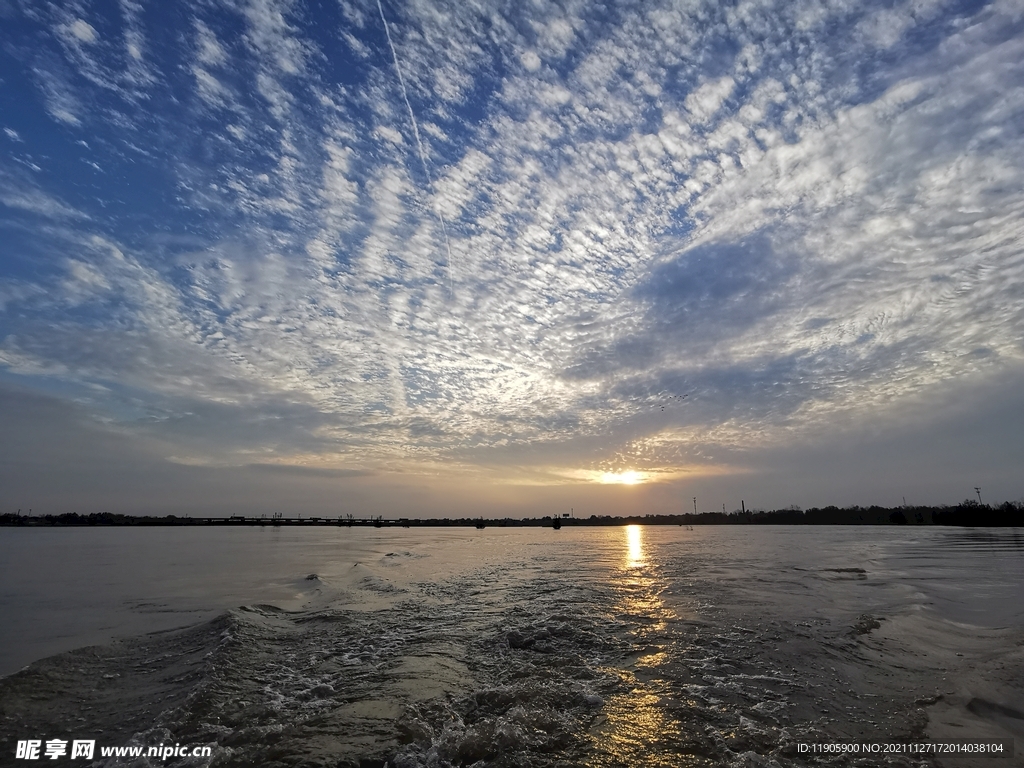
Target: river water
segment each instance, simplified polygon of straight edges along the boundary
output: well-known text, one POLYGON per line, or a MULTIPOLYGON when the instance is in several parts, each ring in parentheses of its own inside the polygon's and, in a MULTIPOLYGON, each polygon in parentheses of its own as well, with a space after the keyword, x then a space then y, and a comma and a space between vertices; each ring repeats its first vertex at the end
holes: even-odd
MULTIPOLYGON (((550 529, 196 528, 0 529, 0 682, 0 764, 14 755, 14 742, 38 731, 129 744, 184 743, 211 745, 212 757, 151 765, 468 766, 763 766, 857 764, 852 758, 806 756, 796 745, 831 738, 1019 738, 1024 737, 1024 531, 910 527, 627 526, 550 529)), ((891 765, 970 765, 895 756, 891 765)), ((1023 765, 1018 756, 978 765, 1023 765)))

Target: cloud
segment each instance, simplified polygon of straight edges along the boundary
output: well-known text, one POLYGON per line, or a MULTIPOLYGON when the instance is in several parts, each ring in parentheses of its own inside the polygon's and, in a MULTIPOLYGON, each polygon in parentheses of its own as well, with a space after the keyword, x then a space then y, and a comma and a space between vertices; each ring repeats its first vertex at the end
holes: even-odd
POLYGON ((101 36, 94 25, 79 16, 72 10, 55 5, 46 9, 54 36, 59 44, 64 60, 76 79, 80 78, 88 83, 129 103, 135 103, 145 99, 150 87, 157 82, 146 64, 144 54, 146 43, 141 24, 142 6, 133 0, 119 0, 117 14, 104 20, 121 32, 119 36, 101 36))
POLYGON ((226 64, 228 60, 227 53, 213 31, 199 19, 194 20, 196 39, 196 58, 200 64, 208 66, 218 66, 226 64))
POLYGON ((530 72, 536 72, 542 65, 541 60, 536 51, 528 50, 521 54, 520 61, 525 69, 530 72))
MULTIPOLYGON (((249 1, 213 15, 205 5, 188 6, 186 26, 161 32, 129 3, 107 17, 58 14, 43 19, 57 42, 32 64, 36 86, 51 118, 88 135, 98 166, 114 169, 108 181, 62 185, 56 177, 4 186, 10 216, 47 218, 33 245, 47 267, 32 275, 5 275, 2 354, 13 372, 127 387, 153 419, 130 426, 178 459, 199 464, 312 464, 317 455, 337 467, 472 465, 614 471, 622 461, 668 475, 673 465, 710 468, 708 457, 809 434, 849 414, 883 412, 960 377, 984 380, 1020 360, 1024 143, 1019 121, 1024 44, 1000 6, 974 12, 928 3, 881 8, 830 3, 620 7, 598 16, 586 2, 521 12, 486 4, 421 3, 387 8, 393 50, 373 6, 345 3, 328 30, 293 5, 249 1), (661 411, 663 396, 691 397, 661 411)), ((120 413, 122 395, 92 406, 120 413)), ((63 163, 81 164, 59 140, 63 163)))
POLYGON ((68 82, 61 66, 50 60, 44 58, 33 70, 33 74, 37 81, 42 92, 47 113, 55 120, 66 125, 76 127, 80 126, 82 122, 79 115, 83 112, 83 108, 78 99, 74 94, 74 90, 68 82))
POLYGON ((684 103, 686 108, 698 123, 707 123, 714 114, 719 110, 723 103, 731 94, 735 86, 735 82, 732 77, 727 76, 704 84, 688 95, 684 103))
POLYGON ((81 19, 76 19, 66 27, 67 33, 79 41, 86 43, 94 43, 97 39, 97 35, 95 29, 89 24, 81 19))
POLYGON ((580 358, 565 369, 569 377, 613 379, 636 372, 656 372, 666 366, 687 365, 687 360, 705 361, 718 355, 728 357, 727 346, 787 306, 783 296, 790 290, 788 284, 798 273, 798 257, 794 254, 777 254, 768 236, 758 234, 738 243, 698 245, 660 262, 625 297, 612 313, 620 321, 596 327, 596 345, 580 344, 580 358))
POLYGON ((293 9, 290 3, 273 3, 266 0, 252 0, 245 4, 243 12, 248 24, 246 35, 246 42, 268 66, 286 75, 298 75, 304 70, 309 48, 297 35, 298 30, 288 21, 287 16, 293 9))
POLYGON ((47 193, 32 179, 19 172, 6 169, 0 165, 0 203, 12 209, 16 209, 37 216, 57 220, 87 219, 88 216, 47 193))

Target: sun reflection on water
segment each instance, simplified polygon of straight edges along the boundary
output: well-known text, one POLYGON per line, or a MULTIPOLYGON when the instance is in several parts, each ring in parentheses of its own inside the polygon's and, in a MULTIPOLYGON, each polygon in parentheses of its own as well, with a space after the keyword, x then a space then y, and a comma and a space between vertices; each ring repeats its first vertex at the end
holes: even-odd
POLYGON ((692 744, 692 737, 662 702, 677 699, 678 694, 668 690, 662 677, 673 658, 671 622, 679 617, 674 608, 663 600, 662 595, 666 587, 656 550, 640 525, 630 525, 625 528, 625 549, 622 568, 616 579, 616 599, 613 610, 630 628, 629 641, 635 651, 605 669, 621 681, 621 689, 607 698, 601 713, 590 728, 590 749, 585 765, 589 768, 610 768, 629 765, 643 765, 655 768, 709 766, 713 764, 692 744))
POLYGON ((643 565, 645 560, 644 553, 642 533, 642 528, 638 525, 628 525, 625 529, 627 545, 627 555, 626 568, 634 568, 643 565))

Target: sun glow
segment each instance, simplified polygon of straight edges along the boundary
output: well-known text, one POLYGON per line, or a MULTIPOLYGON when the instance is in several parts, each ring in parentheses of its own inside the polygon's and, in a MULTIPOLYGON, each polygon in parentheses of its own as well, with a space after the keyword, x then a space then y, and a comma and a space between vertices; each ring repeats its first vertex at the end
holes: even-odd
POLYGON ((601 482, 607 484, 621 484, 632 485, 640 483, 645 479, 644 475, 638 472, 631 470, 618 473, 614 473, 606 472, 601 475, 601 482))

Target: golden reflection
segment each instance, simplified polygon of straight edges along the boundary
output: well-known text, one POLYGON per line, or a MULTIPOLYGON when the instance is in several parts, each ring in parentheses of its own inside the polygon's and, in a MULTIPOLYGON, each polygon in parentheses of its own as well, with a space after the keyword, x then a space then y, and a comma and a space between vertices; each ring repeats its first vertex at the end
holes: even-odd
POLYGON ((653 768, 686 768, 709 765, 706 761, 685 754, 684 749, 686 738, 682 731, 681 722, 662 706, 660 692, 635 690, 631 694, 614 696, 606 704, 604 712, 590 728, 593 750, 584 764, 590 768, 619 768, 623 766, 649 766, 653 768))
MULTIPOLYGON (((679 663, 673 647, 674 638, 668 626, 678 616, 672 605, 666 603, 661 596, 667 586, 661 573, 656 550, 650 548, 651 541, 645 542, 645 529, 637 524, 625 527, 626 550, 623 567, 616 580, 617 597, 612 610, 628 625, 629 641, 635 652, 603 670, 622 680, 622 692, 610 695, 589 730, 591 750, 584 764, 590 768, 612 768, 640 765, 656 768, 702 768, 716 764, 705 756, 692 750, 693 735, 685 732, 679 720, 665 703, 678 701, 680 693, 666 684, 676 673, 672 666, 679 663)), ((648 530, 647 535, 657 541, 657 535, 648 530)))
POLYGON ((644 564, 644 554, 642 532, 641 526, 637 525, 628 525, 625 529, 627 544, 627 559, 626 568, 633 568, 638 567, 644 564))

